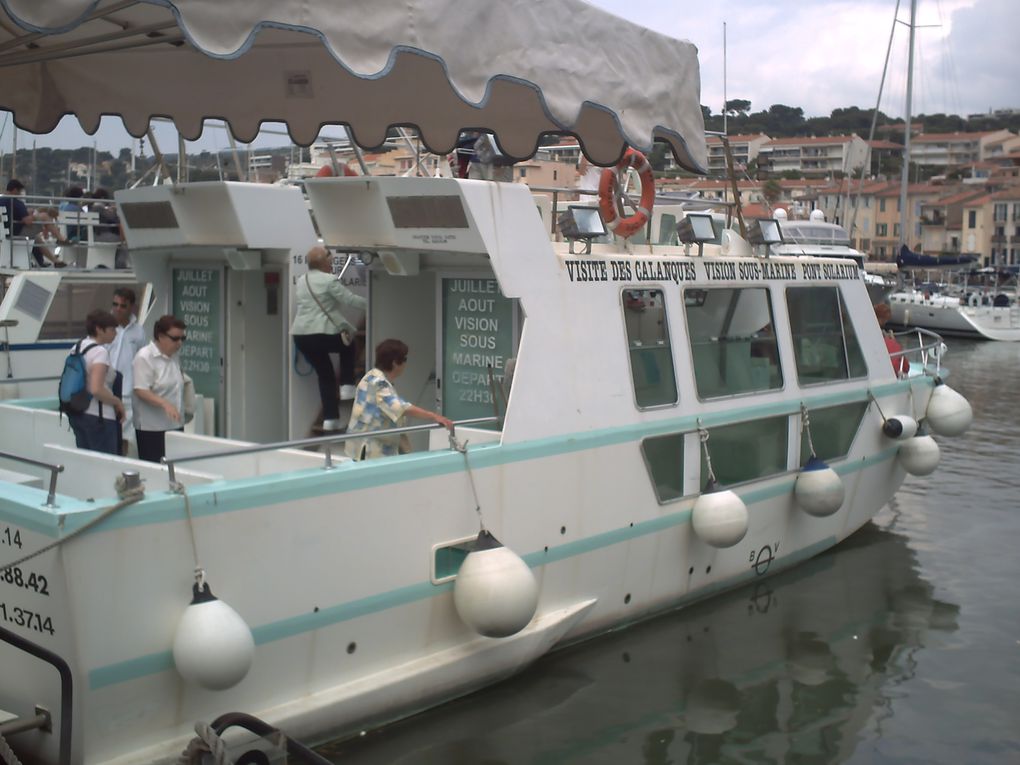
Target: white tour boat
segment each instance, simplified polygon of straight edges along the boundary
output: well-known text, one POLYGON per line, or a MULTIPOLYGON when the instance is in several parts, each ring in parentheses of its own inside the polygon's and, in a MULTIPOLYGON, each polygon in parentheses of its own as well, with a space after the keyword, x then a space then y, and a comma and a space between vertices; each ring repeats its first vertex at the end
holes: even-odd
MULTIPOLYGON (((940 449, 928 431, 954 436, 968 426, 971 408, 939 379, 938 359, 918 348, 908 376, 895 374, 858 267, 834 259, 774 256, 745 242, 742 257, 697 244, 716 236, 695 214, 678 221, 652 210, 653 243, 669 221, 685 244, 593 243, 605 221, 584 208, 551 239, 551 205, 522 185, 458 179, 351 177, 308 180, 306 200, 297 188, 216 182, 134 189, 116 194, 137 277, 154 287, 148 319, 173 311, 189 325, 182 364, 211 406, 217 436, 170 432, 165 466, 77 449, 51 398, 0 404, 0 717, 5 744, 24 760, 67 763, 174 762, 197 730, 207 746, 250 750, 250 738, 224 727, 235 711, 253 715, 294 738, 315 741, 372 727, 495 682, 554 649, 794 566, 854 533, 893 496, 906 475, 936 470, 940 449), (367 346, 397 336, 412 348, 399 388, 410 399, 420 389, 457 425, 454 436, 432 426, 410 426, 411 453, 358 463, 342 457, 343 434, 305 439, 319 405, 314 383, 294 368, 288 329, 305 254, 320 238, 339 254, 356 254, 368 267, 367 346)), ((333 25, 334 4, 302 3, 300 19, 285 4, 231 3, 209 16, 170 2, 126 7, 147 42, 160 19, 168 42, 62 59, 59 38, 91 23, 92 3, 64 0, 32 18, 4 16, 32 32, 12 47, 31 65, 57 34, 53 60, 45 60, 50 113, 4 87, 0 103, 39 129, 63 107, 89 119, 105 110, 119 111, 136 130, 152 113, 173 114, 185 128, 196 115, 226 114, 242 134, 285 100, 298 133, 332 118, 337 104, 358 103, 369 113, 351 129, 367 145, 391 123, 418 123, 428 146, 451 148, 460 126, 491 127, 510 156, 523 156, 546 130, 574 131, 595 160, 615 163, 628 143, 648 149, 653 135, 666 139, 683 165, 698 170, 704 160, 695 49, 575 2, 464 4, 456 19, 430 17, 431 2, 376 2, 372 34, 333 25), (555 35, 582 27, 589 41, 654 49, 655 69, 632 79, 598 73, 587 50, 571 58, 555 35), (108 78, 83 76, 108 67, 155 81, 114 106, 108 78), (556 49, 556 67, 521 70, 517 33, 533 50, 556 49), (325 97, 334 88, 394 88, 395 99, 325 97), (492 93, 441 108, 444 92, 476 93, 479 76, 492 93), (239 82, 266 87, 239 106, 225 97, 239 82), (361 67, 307 36, 315 28, 335 52, 358 42, 361 67), (465 47, 465 29, 492 44, 465 47), (271 83, 286 73, 287 94, 271 83)), ((644 161, 628 150, 619 168, 644 161)), ((640 210, 624 222, 642 229, 640 210)))

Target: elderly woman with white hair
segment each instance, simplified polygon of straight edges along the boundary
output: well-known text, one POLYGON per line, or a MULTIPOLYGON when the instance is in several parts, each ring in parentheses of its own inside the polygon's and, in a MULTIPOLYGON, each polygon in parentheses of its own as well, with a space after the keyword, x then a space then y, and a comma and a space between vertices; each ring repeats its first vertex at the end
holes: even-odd
POLYGON ((307 254, 308 272, 298 279, 296 286, 296 313, 290 331, 297 348, 316 372, 322 406, 323 430, 340 430, 343 426, 339 418, 339 403, 341 398, 348 400, 354 398, 354 347, 352 342, 355 329, 344 316, 345 311, 363 311, 366 307, 365 299, 351 292, 333 275, 330 255, 324 246, 315 246, 307 254), (331 356, 332 352, 339 354, 339 387, 331 356))

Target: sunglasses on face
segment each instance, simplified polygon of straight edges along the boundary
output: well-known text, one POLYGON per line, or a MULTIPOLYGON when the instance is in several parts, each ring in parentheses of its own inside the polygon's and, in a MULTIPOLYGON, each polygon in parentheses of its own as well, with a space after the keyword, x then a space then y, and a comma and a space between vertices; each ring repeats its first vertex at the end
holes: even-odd
POLYGON ((112 305, 115 308, 128 308, 128 304, 126 303, 113 302, 112 305))
POLYGON ((168 334, 164 335, 169 339, 174 342, 184 342, 187 338, 186 334, 176 335, 172 335, 168 334))

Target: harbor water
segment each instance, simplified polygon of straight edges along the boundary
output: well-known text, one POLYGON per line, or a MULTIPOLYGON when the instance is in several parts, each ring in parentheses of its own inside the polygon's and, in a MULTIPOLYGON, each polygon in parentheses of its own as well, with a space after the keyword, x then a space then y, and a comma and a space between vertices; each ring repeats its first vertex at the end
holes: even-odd
POLYGON ((324 757, 343 764, 550 765, 565 763, 910 763, 981 764, 1020 763, 1020 509, 1020 344, 950 340, 948 382, 968 398, 976 413, 973 425, 962 438, 939 438, 943 460, 933 476, 909 478, 894 500, 868 525, 836 548, 793 569, 704 602, 551 654, 509 681, 380 730, 320 748, 324 757))

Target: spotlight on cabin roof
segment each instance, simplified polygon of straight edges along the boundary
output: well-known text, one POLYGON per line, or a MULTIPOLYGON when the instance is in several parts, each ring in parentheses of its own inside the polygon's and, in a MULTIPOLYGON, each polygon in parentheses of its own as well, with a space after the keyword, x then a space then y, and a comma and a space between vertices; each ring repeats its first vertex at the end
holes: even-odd
POLYGON ((715 241, 716 234, 711 215, 707 214, 690 213, 684 216, 678 223, 676 227, 678 239, 681 243, 688 245, 697 243, 699 247, 699 256, 703 255, 703 243, 715 241))
POLYGON ((773 217, 768 219, 755 219, 747 226, 747 241, 753 245, 766 245, 779 244, 783 242, 779 221, 773 217))
POLYGON ((573 241, 584 241, 586 245, 585 252, 591 252, 591 240, 600 237, 607 235, 607 230, 598 208, 572 205, 559 215, 558 224, 560 232, 564 238, 571 242, 571 253, 573 253, 573 241))

